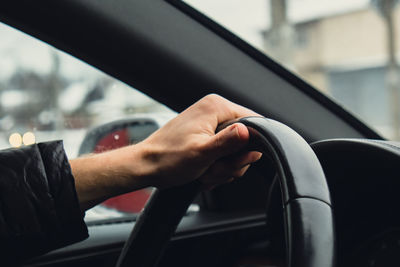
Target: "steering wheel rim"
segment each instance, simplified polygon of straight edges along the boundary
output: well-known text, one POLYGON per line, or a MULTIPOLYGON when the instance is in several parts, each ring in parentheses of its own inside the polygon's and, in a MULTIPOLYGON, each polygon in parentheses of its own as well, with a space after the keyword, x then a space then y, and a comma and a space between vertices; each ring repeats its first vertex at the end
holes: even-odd
MULTIPOLYGON (((261 117, 247 117, 239 120, 230 122, 225 126, 237 122, 242 123, 248 127, 250 133, 251 147, 264 153, 269 153, 276 166, 284 205, 284 213, 287 261, 289 267, 335 267, 335 239, 333 214, 329 190, 322 168, 314 152, 305 140, 291 128, 277 121, 261 117)), ((156 190, 138 219, 132 232, 121 253, 117 266, 121 267, 132 266, 150 267, 156 265, 181 219, 199 191, 200 183, 196 181, 182 186, 163 190, 156 190)))

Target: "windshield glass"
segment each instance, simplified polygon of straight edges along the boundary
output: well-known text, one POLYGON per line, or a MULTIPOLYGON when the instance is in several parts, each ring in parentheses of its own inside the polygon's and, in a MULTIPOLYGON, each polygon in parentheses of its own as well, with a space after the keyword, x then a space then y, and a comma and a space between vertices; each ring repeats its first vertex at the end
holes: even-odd
POLYGON ((256 0, 249 1, 235 0, 184 0, 190 5, 211 18, 284 66, 289 69, 325 94, 333 98, 348 110, 388 139, 400 140, 400 103, 399 99, 400 75, 397 61, 400 56, 400 6, 397 0, 256 0))

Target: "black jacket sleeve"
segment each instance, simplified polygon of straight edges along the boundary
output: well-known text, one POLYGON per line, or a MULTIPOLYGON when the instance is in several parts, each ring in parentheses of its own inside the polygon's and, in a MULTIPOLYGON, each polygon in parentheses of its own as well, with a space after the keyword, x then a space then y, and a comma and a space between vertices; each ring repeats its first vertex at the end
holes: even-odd
POLYGON ((17 149, 9 149, 0 151, 0 247, 1 255, 12 261, 20 261, 84 239, 88 237, 88 233, 79 204, 75 190, 74 179, 61 141, 41 143, 17 149))

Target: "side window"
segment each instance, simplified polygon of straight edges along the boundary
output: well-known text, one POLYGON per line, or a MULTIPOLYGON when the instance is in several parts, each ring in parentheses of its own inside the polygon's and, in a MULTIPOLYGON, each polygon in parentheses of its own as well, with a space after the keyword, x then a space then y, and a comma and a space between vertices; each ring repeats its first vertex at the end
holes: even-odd
MULTIPOLYGON (((140 92, 77 59, 23 33, 0 23, 0 33, 2 37, 0 46, 0 148, 19 147, 39 142, 62 139, 68 157, 73 158, 86 153, 98 153, 142 140, 152 132, 176 115, 173 111, 140 92)), ((124 215, 141 211, 151 192, 151 188, 139 191, 109 200, 87 212, 86 217, 88 221, 124 215)))

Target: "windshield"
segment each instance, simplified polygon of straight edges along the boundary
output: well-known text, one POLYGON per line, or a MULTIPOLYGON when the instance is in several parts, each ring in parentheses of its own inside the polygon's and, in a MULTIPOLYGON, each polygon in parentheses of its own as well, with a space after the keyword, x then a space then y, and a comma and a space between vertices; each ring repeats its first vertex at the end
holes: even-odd
POLYGON ((397 61, 400 56, 400 6, 397 0, 256 0, 249 1, 235 0, 184 0, 190 5, 211 18, 281 64, 336 101, 383 136, 393 140, 400 140, 400 103, 399 99, 400 75, 397 61))

